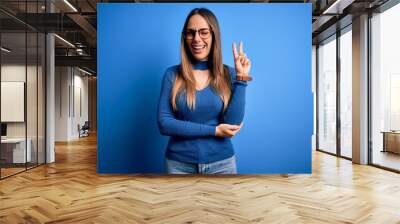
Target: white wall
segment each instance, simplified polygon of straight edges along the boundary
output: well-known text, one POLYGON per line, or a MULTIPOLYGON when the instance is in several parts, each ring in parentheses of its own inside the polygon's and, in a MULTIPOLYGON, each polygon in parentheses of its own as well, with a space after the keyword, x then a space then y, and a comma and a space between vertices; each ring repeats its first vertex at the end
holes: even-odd
POLYGON ((85 121, 88 121, 88 77, 86 76, 82 77, 80 72, 79 75, 75 75, 77 70, 75 70, 74 81, 74 97, 73 97, 75 101, 74 103, 72 125, 72 134, 74 137, 78 137, 79 133, 77 128, 78 124, 83 125, 85 121))
MULTIPOLYGON (((45 131, 44 128, 45 124, 44 99, 45 101, 44 76, 41 66, 36 66, 13 63, 11 64, 3 64, 1 67, 1 82, 24 82, 26 85, 26 107, 24 103, 21 113, 26 113, 27 119, 22 122, 7 122, 7 138, 23 138, 27 136, 29 140, 31 149, 32 161, 35 162, 38 157, 40 163, 44 163, 45 138, 44 140, 45 131)), ((5 107, 1 107, 2 112, 13 109, 5 107)), ((7 95, 2 95, 2 98, 7 98, 7 95)), ((14 111, 7 111, 12 113, 14 111)))
MULTIPOLYGON (((26 79, 26 68, 27 70, 28 79, 30 85, 36 85, 36 80, 29 76, 33 75, 36 76, 36 67, 32 66, 28 66, 15 64, 7 64, 1 66, 1 81, 5 82, 10 81, 26 82, 25 77, 26 79)), ((27 88, 27 109, 28 123, 29 121, 28 128, 28 138, 30 133, 34 132, 30 130, 36 130, 36 113, 32 113, 32 111, 36 111, 36 106, 37 108, 36 101, 36 88, 27 88), (33 105, 31 102, 35 102, 33 105), (35 124, 32 124, 33 120, 35 124)), ((25 137, 25 130, 26 122, 7 122, 7 137, 25 137)), ((1 108, 1 110, 5 110, 8 108, 1 108)))
MULTIPOLYGON (((18 81, 25 82, 26 69, 25 64, 23 65, 13 64, 10 64, 6 65, 2 65, 1 68, 1 81, 18 81)), ((23 122, 9 122, 11 123, 7 123, 7 136, 10 137, 25 137, 25 123, 23 122)), ((32 69, 32 67, 28 66, 28 71, 32 69)), ((6 108, 1 108, 1 110, 6 110, 6 108)), ((30 74, 30 72, 27 73, 30 74)))
MULTIPOLYGON (((2 65, 1 68, 1 72, 2 78, 1 76, 2 81, 21 81, 25 82, 25 76, 26 74, 25 69, 25 64, 23 65, 13 64, 15 65, 8 64, 10 65, 2 65)), ((32 67, 32 66, 28 66, 28 70, 33 68, 32 67)))
POLYGON ((69 67, 56 67, 55 100, 55 120, 56 125, 55 138, 56 141, 67 141, 79 138, 78 128, 78 124, 83 125, 88 119, 88 77, 75 68, 69 67))
POLYGON ((68 131, 69 127, 68 124, 69 110, 68 112, 69 105, 68 101, 70 96, 68 96, 70 80, 69 69, 66 67, 56 67, 55 70, 55 141, 68 141, 68 131))

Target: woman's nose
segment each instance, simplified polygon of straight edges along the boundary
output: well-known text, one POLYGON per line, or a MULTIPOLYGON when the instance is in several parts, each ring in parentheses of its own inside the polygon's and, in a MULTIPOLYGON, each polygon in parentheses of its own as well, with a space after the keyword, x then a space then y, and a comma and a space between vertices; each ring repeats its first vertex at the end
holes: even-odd
POLYGON ((194 35, 194 40, 197 41, 201 41, 200 34, 199 36, 199 32, 195 32, 194 35))

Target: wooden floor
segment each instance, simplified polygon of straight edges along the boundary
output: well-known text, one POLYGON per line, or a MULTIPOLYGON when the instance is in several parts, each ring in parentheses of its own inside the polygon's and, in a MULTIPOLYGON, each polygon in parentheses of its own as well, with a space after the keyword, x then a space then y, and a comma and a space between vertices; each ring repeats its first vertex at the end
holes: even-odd
POLYGON ((2 178, 7 177, 12 175, 26 170, 25 166, 24 168, 0 168, 1 170, 1 176, 2 178))
POLYGON ((375 150, 373 156, 373 163, 379 165, 386 167, 388 167, 396 170, 400 170, 400 154, 398 154, 390 152, 382 152, 378 150, 375 150))
POLYGON ((18 164, 18 167, 14 167, 0 168, 1 170, 0 169, 1 174, 1 178, 5 178, 9 176, 14 175, 18 173, 26 171, 28 169, 32 169, 38 166, 37 165, 36 163, 27 163, 27 167, 25 167, 25 164, 18 164))
POLYGON ((350 161, 341 159, 319 152, 313 153, 313 175, 241 175, 233 177, 216 177, 194 176, 188 177, 166 176, 102 175, 96 174, 96 139, 92 137, 66 144, 56 144, 56 163, 39 167, 0 181, 0 223, 212 223, 312 223, 400 223, 400 175, 369 166, 352 165, 350 161))

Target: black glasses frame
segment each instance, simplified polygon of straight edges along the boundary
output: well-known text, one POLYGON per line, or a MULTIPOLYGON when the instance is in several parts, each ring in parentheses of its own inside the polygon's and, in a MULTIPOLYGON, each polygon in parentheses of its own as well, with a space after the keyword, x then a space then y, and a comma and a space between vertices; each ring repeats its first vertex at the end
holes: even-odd
POLYGON ((190 40, 195 38, 196 34, 197 33, 198 33, 200 38, 202 39, 206 39, 210 37, 213 33, 213 30, 210 28, 202 28, 200 29, 187 29, 183 31, 182 30, 182 34, 185 39, 189 39, 190 40), (209 34, 205 37, 201 35, 201 31, 204 31, 207 30, 209 31, 209 34), (188 37, 188 33, 192 34, 191 35, 191 37, 188 37))

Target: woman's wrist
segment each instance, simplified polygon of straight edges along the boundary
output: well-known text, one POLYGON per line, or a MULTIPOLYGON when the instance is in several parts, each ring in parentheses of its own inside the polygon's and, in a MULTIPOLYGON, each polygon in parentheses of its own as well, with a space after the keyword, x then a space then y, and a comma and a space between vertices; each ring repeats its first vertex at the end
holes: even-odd
POLYGON ((236 76, 251 76, 247 73, 241 72, 236 74, 238 75, 236 76))
POLYGON ((222 126, 219 125, 215 127, 215 136, 218 137, 225 137, 223 132, 220 127, 222 126))
POLYGON ((237 73, 236 78, 237 81, 251 81, 252 79, 252 77, 247 73, 237 73))
POLYGON ((215 126, 215 134, 214 135, 218 137, 220 135, 220 131, 218 127, 219 126, 215 126))

